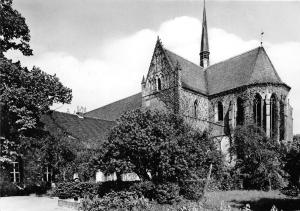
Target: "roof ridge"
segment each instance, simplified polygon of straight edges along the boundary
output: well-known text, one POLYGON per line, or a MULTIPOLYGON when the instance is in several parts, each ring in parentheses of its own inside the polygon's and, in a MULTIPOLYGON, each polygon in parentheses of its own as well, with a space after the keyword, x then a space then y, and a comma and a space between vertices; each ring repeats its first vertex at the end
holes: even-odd
POLYGON ((261 46, 257 47, 248 51, 245 52, 229 58, 216 63, 205 68, 204 69, 205 71, 211 67, 222 63, 226 62, 230 60, 235 59, 244 55, 251 52, 256 50, 262 47, 259 47, 261 46))
MULTIPOLYGON (((88 113, 99 109, 113 104, 121 101, 131 97, 135 96, 139 94, 141 94, 141 92, 138 92, 138 93, 131 95, 127 97, 125 97, 119 100, 109 103, 97 108, 84 113, 85 114, 87 114, 88 113)), ((106 120, 109 121, 111 120, 106 120)), ((92 118, 91 116, 90 118, 92 118)))
POLYGON ((259 47, 254 61, 255 61, 253 65, 251 74, 250 81, 252 80, 254 71, 257 64, 258 57, 260 52, 260 49, 263 47, 259 47))
MULTIPOLYGON (((87 116, 83 116, 85 120, 86 119, 92 119, 105 121, 110 122, 115 122, 115 121, 103 119, 92 117, 87 116)), ((60 111, 50 110, 54 113, 54 112, 59 113, 70 115, 77 117, 77 114, 74 114, 60 111)))
POLYGON ((277 76, 281 83, 284 83, 277 72, 276 69, 273 64, 266 51, 263 46, 262 49, 266 55, 268 60, 269 60, 269 61, 271 65, 274 70, 275 75, 277 76))

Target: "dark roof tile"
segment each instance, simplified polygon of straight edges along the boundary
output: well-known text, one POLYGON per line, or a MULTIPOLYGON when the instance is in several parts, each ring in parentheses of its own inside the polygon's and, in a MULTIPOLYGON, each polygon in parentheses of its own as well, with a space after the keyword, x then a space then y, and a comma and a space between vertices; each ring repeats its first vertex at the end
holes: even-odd
POLYGON ((106 120, 114 121, 120 117, 123 113, 127 111, 136 109, 141 107, 142 105, 142 95, 143 94, 139 93, 128 97, 112 103, 99 108, 95 109, 84 114, 85 117, 89 117, 101 119, 106 120))
POLYGON ((97 119, 86 117, 83 118, 76 115, 65 113, 55 111, 51 111, 49 114, 42 116, 41 120, 45 125, 46 128, 50 133, 60 129, 72 137, 73 137, 84 143, 86 147, 91 148, 95 147, 97 145, 101 144, 106 138, 110 129, 115 125, 115 122, 111 121, 97 119))
POLYGON ((202 67, 199 66, 189 61, 170 51, 166 49, 165 50, 167 54, 174 66, 178 64, 180 65, 182 73, 182 86, 186 88, 191 89, 204 94, 207 94, 207 89, 206 85, 205 74, 202 67))

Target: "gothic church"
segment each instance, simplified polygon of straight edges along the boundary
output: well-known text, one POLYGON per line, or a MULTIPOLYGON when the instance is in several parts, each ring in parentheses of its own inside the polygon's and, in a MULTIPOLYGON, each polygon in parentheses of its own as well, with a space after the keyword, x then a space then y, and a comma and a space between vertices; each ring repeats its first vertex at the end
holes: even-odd
POLYGON ((199 65, 193 63, 166 49, 158 37, 147 75, 142 79, 141 86, 141 93, 137 94, 86 113, 85 116, 100 119, 114 121, 125 111, 142 107, 158 109, 164 111, 173 112, 183 116, 190 125, 202 131, 208 131, 211 137, 214 137, 222 141, 226 140, 230 135, 232 130, 238 125, 249 124, 254 123, 263 128, 268 136, 283 142, 288 142, 292 141, 293 131, 292 109, 288 100, 288 94, 291 88, 281 80, 267 54, 265 50, 262 46, 256 48, 237 56, 215 64, 210 64, 210 56, 206 15, 206 10, 204 4, 203 15, 201 45, 199 65))

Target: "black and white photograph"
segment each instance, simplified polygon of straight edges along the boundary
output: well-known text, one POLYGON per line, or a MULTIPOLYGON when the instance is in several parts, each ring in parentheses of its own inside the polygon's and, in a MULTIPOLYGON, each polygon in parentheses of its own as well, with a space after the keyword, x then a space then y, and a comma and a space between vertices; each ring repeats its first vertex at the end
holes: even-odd
POLYGON ((0 211, 300 211, 300 0, 50 0, 0 0, 0 211))

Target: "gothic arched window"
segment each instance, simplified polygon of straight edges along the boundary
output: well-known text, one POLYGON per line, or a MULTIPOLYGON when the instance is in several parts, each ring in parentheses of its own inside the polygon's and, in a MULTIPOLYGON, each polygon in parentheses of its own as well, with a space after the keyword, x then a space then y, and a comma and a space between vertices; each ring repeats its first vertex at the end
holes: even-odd
POLYGON ((271 137, 276 137, 278 130, 277 126, 278 124, 277 119, 278 121, 278 117, 277 110, 278 112, 277 103, 277 98, 275 94, 272 94, 272 95, 270 99, 270 125, 271 123, 270 127, 271 137))
POLYGON ((258 126, 262 126, 262 116, 263 110, 262 103, 262 99, 260 95, 260 94, 257 93, 255 96, 253 104, 253 113, 254 123, 258 125, 258 126))
POLYGON ((161 89, 161 79, 159 77, 157 80, 157 88, 159 92, 161 89))
POLYGON ((280 104, 280 129, 279 127, 280 131, 280 141, 284 140, 285 136, 285 121, 284 108, 285 106, 283 105, 285 105, 283 101, 281 99, 280 104))
POLYGON ((197 118, 197 110, 198 104, 198 100, 195 100, 194 103, 194 117, 197 118))
POLYGON ((219 101, 218 104, 218 121, 223 121, 223 106, 222 102, 219 101))
POLYGON ((237 98, 237 110, 236 121, 237 125, 243 125, 244 123, 244 103, 242 99, 241 98, 237 98))

